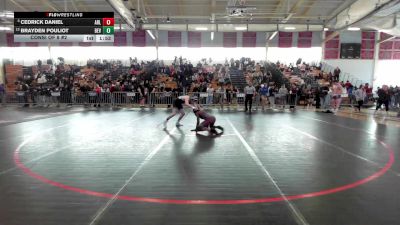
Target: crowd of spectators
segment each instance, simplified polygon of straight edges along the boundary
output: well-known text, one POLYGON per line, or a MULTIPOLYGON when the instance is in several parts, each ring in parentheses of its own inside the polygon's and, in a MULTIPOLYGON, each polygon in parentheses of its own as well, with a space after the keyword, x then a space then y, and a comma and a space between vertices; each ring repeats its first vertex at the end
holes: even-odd
MULTIPOLYGON (((204 59, 194 65, 189 61, 181 57, 176 57, 171 63, 167 64, 162 61, 140 61, 130 58, 130 66, 124 66, 120 60, 108 60, 89 59, 85 69, 71 65, 65 65, 62 58, 59 58, 60 63, 53 67, 43 67, 39 59, 37 73, 30 75, 25 75, 19 80, 15 82, 15 92, 27 92, 31 96, 41 96, 49 98, 51 93, 58 92, 65 96, 71 96, 77 98, 84 96, 91 92, 95 94, 121 92, 136 92, 141 100, 141 104, 149 103, 149 93, 183 93, 192 92, 207 93, 206 104, 219 103, 222 107, 225 103, 231 104, 237 93, 242 92, 245 85, 250 83, 255 89, 253 100, 258 99, 263 109, 268 106, 275 107, 276 102, 280 105, 293 104, 301 104, 309 107, 313 105, 324 110, 331 110, 335 111, 339 108, 344 96, 347 96, 348 104, 353 105, 360 111, 362 105, 370 103, 374 95, 372 87, 367 83, 357 87, 349 81, 341 81, 341 71, 338 67, 331 71, 323 71, 321 64, 307 64, 299 59, 296 65, 291 64, 259 62, 246 58, 225 60, 225 64, 214 64, 211 59, 204 59), (235 87, 231 81, 231 70, 242 70, 245 83, 240 87, 235 87)), ((400 101, 400 87, 385 86, 377 89, 377 105, 379 109, 383 104, 389 108, 398 108, 400 101)), ((0 97, 4 99, 5 88, 3 84, 0 88, 0 97)), ((29 98, 27 94, 22 100, 26 102, 29 98)), ((67 97, 65 101, 72 100, 67 97)), ((32 97, 31 102, 36 102, 32 97)))
MULTIPOLYGON (((231 93, 238 90, 230 83, 229 69, 229 65, 217 64, 208 64, 206 59, 195 66, 190 62, 185 59, 176 57, 170 65, 166 65, 163 61, 156 61, 140 62, 136 59, 130 59, 130 66, 125 67, 120 61, 110 61, 93 59, 87 60, 87 65, 85 69, 78 69, 73 66, 61 64, 57 65, 54 69, 50 67, 42 67, 39 61, 37 66, 38 70, 35 74, 27 75, 25 74, 16 81, 14 85, 15 89, 10 91, 27 93, 19 101, 28 101, 29 96, 43 96, 43 98, 49 98, 51 94, 60 92, 62 96, 67 96, 71 95, 78 98, 92 92, 101 93, 126 92, 136 92, 144 102, 148 101, 149 93, 165 93, 174 92, 178 93, 193 92, 210 92, 210 90, 218 93, 225 92, 229 99, 231 93)), ((36 102, 32 97, 31 102, 36 102)))
POLYGON ((383 85, 382 88, 378 87, 374 93, 373 88, 369 83, 354 85, 348 80, 344 82, 342 77, 340 68, 336 67, 333 71, 323 71, 322 64, 316 65, 310 65, 303 62, 295 66, 291 64, 285 65, 278 62, 275 64, 283 74, 289 74, 286 78, 290 80, 290 86, 297 86, 297 93, 299 97, 299 101, 304 100, 303 104, 307 105, 311 102, 315 103, 316 107, 328 112, 332 111, 335 112, 339 108, 342 101, 344 98, 346 100, 346 104, 354 107, 356 111, 361 111, 362 105, 370 105, 376 103, 376 110, 380 109, 382 105, 385 105, 385 109, 387 112, 390 108, 395 109, 400 107, 400 87, 383 85))

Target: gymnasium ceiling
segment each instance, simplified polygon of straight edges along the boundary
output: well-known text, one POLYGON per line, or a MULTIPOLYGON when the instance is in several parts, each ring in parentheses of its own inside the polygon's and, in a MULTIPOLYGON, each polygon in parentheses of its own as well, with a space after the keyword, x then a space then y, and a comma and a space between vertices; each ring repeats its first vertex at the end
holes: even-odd
MULTIPOLYGON (((137 26, 141 26, 146 29, 191 30, 187 24, 194 26, 203 25, 209 30, 225 31, 224 27, 229 30, 226 26, 234 24, 246 24, 247 30, 266 31, 280 29, 290 25, 296 26, 300 30, 321 30, 325 27, 335 30, 344 29, 353 24, 368 29, 395 29, 399 20, 400 0, 0 0, 0 8, 2 12, 27 11, 115 11, 115 16, 119 22, 119 13, 123 7, 127 16, 132 18, 124 18, 120 23, 129 23, 129 19, 137 26), (215 24, 223 24, 216 27, 215 24)), ((2 25, 12 22, 12 19, 0 16, 2 25)))

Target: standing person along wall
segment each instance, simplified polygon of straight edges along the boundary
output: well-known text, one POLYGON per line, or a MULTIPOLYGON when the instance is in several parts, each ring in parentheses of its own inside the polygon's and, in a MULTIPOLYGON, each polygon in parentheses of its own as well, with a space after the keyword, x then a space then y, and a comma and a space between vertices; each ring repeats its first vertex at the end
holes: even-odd
POLYGON ((268 88, 266 84, 261 84, 261 87, 259 91, 261 99, 261 104, 263 112, 264 110, 268 100, 269 92, 268 88))
POLYGON ((209 83, 209 85, 206 91, 207 93, 207 99, 206 103, 208 107, 213 104, 213 100, 214 90, 211 83, 210 85, 209 83))
POLYGON ((354 95, 358 105, 357 106, 359 112, 361 112, 361 108, 364 102, 365 97, 367 96, 363 85, 360 85, 358 89, 354 92, 354 95))
POLYGON ((277 92, 277 91, 274 85, 270 85, 272 86, 269 86, 269 90, 268 91, 269 95, 268 99, 270 104, 270 108, 273 109, 275 106, 275 95, 277 92))
POLYGON ((333 81, 335 82, 339 82, 341 70, 340 71, 339 67, 336 67, 334 71, 333 81))
POLYGON ((249 109, 250 114, 252 109, 252 102, 254 98, 255 92, 256 94, 256 89, 254 87, 251 82, 245 87, 244 91, 245 95, 245 111, 246 113, 249 109), (249 104, 249 108, 248 106, 249 104))
POLYGON ((0 86, 0 104, 1 104, 5 102, 4 97, 5 99, 5 88, 3 83, 1 83, 0 86))
POLYGON ((383 104, 385 105, 385 109, 388 114, 389 108, 389 103, 390 97, 388 91, 388 87, 387 85, 383 85, 382 88, 378 89, 377 93, 378 95, 378 100, 375 113, 379 109, 380 109, 383 104))
POLYGON ((337 112, 340 106, 341 102, 341 98, 342 92, 343 92, 342 87, 340 83, 334 83, 332 87, 332 97, 331 104, 333 111, 333 112, 337 112))
POLYGON ((323 85, 320 90, 320 99, 321 109, 324 110, 329 110, 330 99, 330 95, 328 94, 329 92, 329 87, 327 85, 323 85))

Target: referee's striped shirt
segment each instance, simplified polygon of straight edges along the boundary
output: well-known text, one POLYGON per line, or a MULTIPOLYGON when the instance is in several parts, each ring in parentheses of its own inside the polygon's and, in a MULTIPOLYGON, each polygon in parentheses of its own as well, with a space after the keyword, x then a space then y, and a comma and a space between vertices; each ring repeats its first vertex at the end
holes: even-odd
POLYGON ((246 86, 244 90, 244 92, 246 95, 251 94, 253 94, 254 96, 256 89, 255 91, 255 87, 253 86, 246 86))

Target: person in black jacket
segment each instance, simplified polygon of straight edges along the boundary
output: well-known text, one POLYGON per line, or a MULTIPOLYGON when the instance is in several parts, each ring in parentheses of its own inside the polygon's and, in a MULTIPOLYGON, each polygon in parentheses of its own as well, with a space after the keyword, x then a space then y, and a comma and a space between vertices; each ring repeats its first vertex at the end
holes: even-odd
POLYGON ((319 92, 320 94, 320 101, 321 109, 324 110, 328 110, 329 108, 330 102, 329 93, 328 95, 329 89, 330 88, 326 85, 325 85, 321 87, 319 92))
POLYGON ((376 111, 381 108, 382 104, 385 104, 385 109, 387 113, 389 109, 389 103, 390 95, 389 97, 388 87, 385 85, 383 85, 383 87, 377 91, 378 97, 378 103, 376 107, 376 111))
POLYGON ((319 109, 320 109, 321 103, 321 98, 320 100, 321 94, 321 93, 319 89, 317 88, 315 91, 315 96, 316 108, 319 109))

